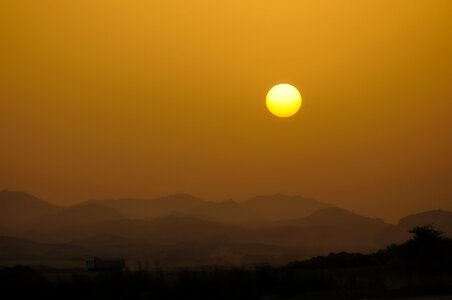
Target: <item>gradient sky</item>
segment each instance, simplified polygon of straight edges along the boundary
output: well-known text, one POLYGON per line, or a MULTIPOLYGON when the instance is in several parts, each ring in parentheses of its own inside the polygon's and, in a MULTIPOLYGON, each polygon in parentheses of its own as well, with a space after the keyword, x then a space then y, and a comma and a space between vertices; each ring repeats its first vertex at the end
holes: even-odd
POLYGON ((93 198, 130 197, 147 197, 186 192, 211 200, 244 199, 250 196, 280 192, 314 197, 367 215, 393 220, 408 213, 435 208, 452 209, 452 1, 391 1, 211 0, 37 1, 5 0, 0 2, 0 188, 26 191, 56 203, 67 204, 93 198), (292 83, 300 89, 303 97, 302 112, 290 119, 277 119, 265 108, 265 95, 269 88, 280 82, 292 83))

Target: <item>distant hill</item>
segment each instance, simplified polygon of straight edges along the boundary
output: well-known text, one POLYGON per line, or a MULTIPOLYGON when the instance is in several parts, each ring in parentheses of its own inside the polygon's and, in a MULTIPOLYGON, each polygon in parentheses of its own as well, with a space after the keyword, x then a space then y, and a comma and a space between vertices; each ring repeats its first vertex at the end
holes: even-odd
POLYGON ((266 219, 261 216, 253 210, 246 206, 240 204, 240 203, 230 200, 226 201, 220 202, 205 202, 195 207, 188 212, 189 215, 203 219, 226 224, 254 225, 261 225, 266 223, 266 219))
POLYGON ((108 235, 146 242, 153 243, 167 244, 171 243, 190 242, 215 237, 229 237, 233 235, 240 236, 247 230, 237 226, 227 225, 188 216, 173 215, 162 218, 150 220, 134 220, 126 219, 107 221, 94 224, 85 225, 69 226, 61 229, 52 235, 57 237, 61 240, 67 242, 71 240, 80 240, 95 236, 99 236, 108 235))
POLYGON ((71 240, 69 244, 81 246, 87 248, 93 248, 97 247, 101 248, 112 247, 124 247, 124 245, 134 246, 138 244, 139 245, 143 245, 145 241, 141 240, 133 239, 116 235, 110 234, 98 234, 90 236, 79 239, 71 240))
POLYGON ((341 208, 336 207, 332 207, 319 210, 313 213, 306 217, 292 222, 296 222, 299 226, 310 227, 348 227, 357 229, 361 226, 372 227, 378 227, 389 225, 385 223, 380 219, 366 217, 341 208))
POLYGON ((11 228, 29 221, 33 219, 59 211, 60 207, 56 206, 45 201, 23 192, 0 191, 0 227, 11 228))
POLYGON ((395 226, 387 224, 380 220, 365 217, 337 208, 332 208, 319 211, 307 217, 283 222, 270 223, 262 227, 246 227, 221 223, 192 216, 176 215, 150 220, 129 220, 125 219, 109 221, 88 225, 67 227, 53 234, 66 242, 73 240, 92 241, 91 244, 101 244, 103 239, 107 245, 117 242, 123 244, 121 240, 128 240, 132 243, 149 243, 154 245, 187 243, 210 239, 222 240, 237 243, 258 243, 262 245, 300 249, 299 256, 305 256, 328 253, 332 251, 346 250, 351 251, 370 251, 392 243, 387 238, 386 232, 391 232, 395 226))
POLYGON ((41 265, 49 265, 58 266, 62 265, 66 266, 71 265, 79 267, 83 267, 84 259, 87 255, 87 253, 83 248, 76 246, 65 244, 47 244, 34 242, 22 239, 4 236, 0 236, 0 265, 13 265, 18 264, 41 265))
POLYGON ((415 226, 419 226, 431 224, 436 228, 444 232, 447 236, 452 237, 452 212, 441 210, 433 210, 424 212, 410 215, 409 215, 399 220, 398 226, 403 230, 407 230, 415 226))
POLYGON ((203 204, 203 200, 187 194, 176 194, 168 196, 152 199, 118 199, 96 200, 91 200, 86 203, 103 205, 114 209, 129 218, 136 219, 150 219, 163 217, 175 212, 186 212, 193 209, 197 206, 203 204))
POLYGON ((305 218, 299 223, 304 229, 318 236, 319 245, 324 245, 325 248, 329 248, 335 251, 352 251, 368 252, 394 242, 390 234, 396 227, 381 220, 382 219, 366 217, 341 208, 328 208, 320 210, 305 218))
POLYGON ((280 194, 268 196, 259 196, 250 198, 242 203, 244 206, 253 210, 263 217, 269 220, 285 220, 305 217, 320 209, 331 207, 331 205, 317 201, 313 199, 300 197, 301 196, 288 196, 280 194))
MULTIPOLYGON (((119 199, 88 201, 70 207, 58 207, 25 193, 4 191, 0 193, 0 235, 17 237, 3 240, 4 247, 0 249, 0 258, 15 254, 9 250, 19 247, 18 258, 25 258, 33 253, 21 249, 34 246, 52 253, 48 245, 71 244, 79 246, 92 253, 130 257, 136 260, 159 260, 171 265, 182 265, 254 261, 283 262, 287 260, 305 258, 337 251, 370 252, 393 243, 400 243, 408 238, 408 230, 417 225, 432 224, 450 236, 452 232, 452 212, 436 210, 411 215, 401 219, 398 225, 387 224, 383 220, 364 216, 311 199, 294 196, 275 195, 255 197, 241 203, 233 201, 208 202, 186 194, 181 194, 153 199, 119 199), (26 244, 26 240, 38 243, 26 244)), ((52 259, 47 254, 42 259, 52 259)))
POLYGON ((291 260, 303 257, 297 250, 278 246, 274 246, 251 242, 243 242, 237 243, 223 237, 214 237, 198 239, 190 241, 182 241, 174 243, 153 243, 132 239, 125 239, 120 237, 101 235, 72 242, 75 244, 82 246, 91 252, 100 255, 110 257, 123 257, 127 259, 130 266, 134 267, 137 263, 143 266, 152 266, 156 265, 165 267, 170 266, 180 267, 185 266, 216 265, 232 266, 231 265, 241 266, 244 264, 270 263, 283 264, 291 260))
POLYGON ((298 218, 306 216, 318 210, 331 206, 312 199, 295 196, 287 196, 279 194, 271 196, 262 196, 251 198, 241 203, 230 200, 221 202, 208 202, 187 194, 177 194, 164 197, 152 199, 121 199, 91 200, 87 203, 95 203, 110 207, 116 210, 128 218, 139 219, 152 219, 164 217, 176 212, 178 212, 222 223, 247 225, 261 223, 267 220, 280 220, 298 218))
POLYGON ((386 223, 379 219, 375 219, 362 216, 340 208, 333 207, 317 211, 306 217, 285 221, 275 222, 273 226, 265 229, 261 234, 264 240, 268 243, 297 247, 301 248, 305 251, 314 255, 321 253, 325 254, 334 251, 356 251, 367 252, 386 245, 390 242, 387 235, 395 226, 386 223))
POLYGON ((23 229, 48 233, 57 232, 63 228, 84 225, 90 225, 103 222, 124 219, 122 215, 112 208, 96 204, 88 204, 82 204, 60 209, 59 211, 35 219, 28 224, 24 225, 23 229))

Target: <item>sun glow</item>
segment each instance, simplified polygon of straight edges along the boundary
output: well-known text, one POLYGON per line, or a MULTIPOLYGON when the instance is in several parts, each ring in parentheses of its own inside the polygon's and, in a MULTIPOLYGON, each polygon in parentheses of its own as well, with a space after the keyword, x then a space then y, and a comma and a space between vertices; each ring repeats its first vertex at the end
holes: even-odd
POLYGON ((266 103, 267 107, 271 113, 278 117, 288 117, 292 116, 297 113, 301 106, 302 100, 300 92, 293 85, 283 83, 274 86, 267 94, 266 99, 266 103))

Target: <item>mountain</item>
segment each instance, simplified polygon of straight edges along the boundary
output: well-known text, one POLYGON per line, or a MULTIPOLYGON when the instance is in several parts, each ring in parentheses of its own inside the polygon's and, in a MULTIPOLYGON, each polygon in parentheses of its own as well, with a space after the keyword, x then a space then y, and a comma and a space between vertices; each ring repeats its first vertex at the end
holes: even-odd
POLYGON ((136 220, 124 219, 101 222, 95 224, 91 224, 68 226, 52 233, 52 235, 58 237, 59 240, 67 242, 74 240, 81 240, 95 236, 112 236, 119 237, 151 243, 165 244, 185 242, 190 242, 215 237, 229 237, 234 236, 241 237, 246 230, 237 226, 227 225, 188 216, 172 215, 166 217, 149 220, 136 220))
POLYGON ((311 199, 278 195, 252 198, 244 203, 238 203, 233 201, 215 202, 206 202, 192 196, 180 194, 166 197, 148 200, 139 199, 131 200, 124 199, 110 200, 88 201, 78 205, 59 209, 58 211, 33 220, 24 227, 19 237, 45 242, 69 242, 75 240, 91 239, 95 244, 108 246, 118 241, 134 240, 138 243, 169 244, 185 243, 214 238, 220 238, 239 243, 246 242, 300 248, 310 253, 343 247, 357 251, 370 249, 381 244, 385 237, 384 231, 390 231, 391 226, 378 219, 367 218, 339 208, 320 208, 327 205, 311 199), (308 211, 318 208, 310 215, 289 220, 268 221, 255 210, 265 211, 272 208, 278 218, 303 215, 308 211), (290 213, 283 208, 284 204, 293 209, 290 213))
POLYGON ((66 259, 83 263, 82 254, 123 257, 137 261, 158 261, 167 265, 236 264, 243 262, 280 262, 327 254, 334 251, 369 252, 393 243, 402 242, 408 238, 407 231, 417 225, 431 224, 450 235, 452 231, 452 213, 440 210, 423 212, 402 218, 398 225, 387 224, 380 219, 367 217, 311 199, 294 196, 275 195, 255 197, 241 203, 233 201, 207 202, 189 195, 181 194, 153 199, 119 199, 88 201, 70 207, 58 207, 25 193, 0 191, 0 236, 7 236, 0 239, 0 262, 46 263, 53 262, 59 263, 66 259))
POLYGON ((300 197, 301 196, 288 196, 280 194, 269 196, 259 196, 251 198, 243 202, 242 205, 254 211, 263 217, 269 220, 283 220, 300 218, 305 217, 320 209, 331 207, 331 205, 317 201, 313 199, 300 197))
POLYGON ((220 202, 206 202, 199 205, 194 208, 187 213, 194 217, 226 224, 255 225, 265 224, 266 220, 255 212, 255 211, 241 204, 231 200, 220 202))
POLYGON ((428 211, 415 214, 409 215, 399 220, 398 225, 401 229, 405 231, 410 229, 416 226, 419 226, 431 224, 437 229, 445 233, 447 236, 452 237, 452 212, 441 210, 432 210, 428 211))
POLYGON ((14 192, 4 190, 6 191, 0 191, 0 227, 11 228, 29 221, 36 218, 59 211, 60 207, 54 205, 23 192, 14 192))
POLYGON ((116 236, 100 235, 85 239, 74 241, 73 243, 87 249, 91 252, 100 255, 108 257, 121 257, 126 258, 130 267, 142 267, 156 264, 160 267, 166 267, 170 266, 179 267, 185 266, 216 265, 230 266, 231 265, 241 266, 245 264, 271 263, 280 264, 302 257, 297 250, 278 246, 267 245, 250 242, 235 243, 227 238, 217 237, 213 237, 189 241, 183 241, 175 243, 152 243, 131 239, 126 239, 116 236))
POLYGON ((305 227, 345 227, 359 229, 359 227, 364 226, 367 228, 372 227, 380 228, 380 227, 389 225, 377 218, 371 218, 363 216, 341 208, 335 207, 323 209, 317 211, 302 219, 298 220, 297 225, 305 227))
POLYGON ((85 203, 61 209, 57 212, 35 219, 21 228, 25 230, 44 233, 49 233, 56 232, 62 228, 94 224, 103 222, 123 219, 124 217, 114 209, 100 205, 94 204, 87 204, 85 203))
POLYGON ((174 212, 186 212, 203 203, 203 200, 187 194, 176 194, 168 196, 152 199, 118 199, 96 200, 90 200, 86 203, 93 204, 97 204, 109 207, 117 211, 126 217, 134 219, 152 219, 166 216, 174 212))
POLYGON ((120 247, 124 247, 124 245, 132 246, 139 245, 144 245, 145 241, 137 239, 133 239, 116 235, 110 234, 98 234, 90 236, 79 239, 71 240, 69 244, 80 246, 86 248, 97 248, 95 247, 103 248, 120 247))
POLYGON ((303 249, 312 255, 316 255, 328 253, 332 251, 344 251, 367 252, 377 249, 379 247, 385 246, 391 242, 388 237, 388 233, 394 230, 395 226, 386 223, 379 219, 370 218, 339 208, 333 207, 319 210, 306 217, 285 221, 275 222, 273 226, 265 229, 261 235, 266 237, 265 242, 274 244, 298 247, 303 249))
POLYGON ((66 244, 49 244, 33 242, 27 240, 4 236, 0 236, 0 266, 20 264, 35 265, 70 266, 83 267, 84 260, 87 256, 87 252, 83 248, 66 244))

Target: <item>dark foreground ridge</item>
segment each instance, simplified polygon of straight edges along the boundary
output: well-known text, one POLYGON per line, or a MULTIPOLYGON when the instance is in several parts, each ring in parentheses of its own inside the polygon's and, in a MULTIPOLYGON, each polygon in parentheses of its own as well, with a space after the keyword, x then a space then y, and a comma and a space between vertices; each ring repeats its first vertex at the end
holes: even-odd
POLYGON ((187 269, 174 271, 146 270, 115 272, 89 272, 78 270, 35 269, 23 266, 0 269, 0 286, 2 294, 36 299, 248 299, 349 299, 409 297, 427 295, 452 295, 452 240, 445 237, 431 226, 422 226, 411 229, 412 238, 403 244, 393 245, 372 254, 333 253, 327 256, 316 257, 306 261, 294 262, 279 268, 264 266, 252 268, 209 268, 187 269))

